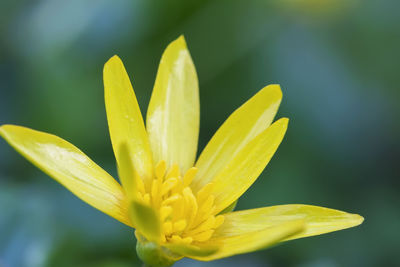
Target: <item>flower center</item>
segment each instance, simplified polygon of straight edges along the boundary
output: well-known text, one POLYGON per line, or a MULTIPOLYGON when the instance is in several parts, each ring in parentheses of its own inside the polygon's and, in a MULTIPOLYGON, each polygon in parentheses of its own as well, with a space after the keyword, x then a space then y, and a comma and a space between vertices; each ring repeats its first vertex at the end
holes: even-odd
POLYGON ((144 183, 139 181, 138 189, 139 193, 138 195, 139 199, 159 212, 159 216, 162 228, 162 234, 161 238, 162 242, 181 243, 190 244, 193 242, 204 242, 211 238, 214 232, 224 221, 224 215, 215 215, 214 195, 210 194, 213 184, 208 183, 194 195, 190 185, 197 171, 195 167, 190 168, 183 176, 181 176, 178 165, 174 164, 167 172, 165 161, 161 161, 156 165, 155 176, 147 192, 144 185, 144 183))

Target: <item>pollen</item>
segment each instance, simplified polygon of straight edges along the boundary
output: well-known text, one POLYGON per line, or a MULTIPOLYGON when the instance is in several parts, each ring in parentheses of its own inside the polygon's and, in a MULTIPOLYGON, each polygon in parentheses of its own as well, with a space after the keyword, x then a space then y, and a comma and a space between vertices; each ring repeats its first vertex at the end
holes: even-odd
POLYGON ((138 198, 158 212, 161 224, 161 241, 164 243, 179 243, 188 244, 207 241, 211 238, 214 232, 224 221, 224 215, 215 215, 215 196, 211 194, 213 186, 212 182, 207 184, 195 194, 192 190, 190 186, 197 172, 197 168, 193 167, 186 171, 185 175, 181 175, 178 164, 174 164, 167 170, 166 161, 160 161, 155 168, 155 176, 152 181, 150 187, 146 189, 141 179, 138 179, 138 198))

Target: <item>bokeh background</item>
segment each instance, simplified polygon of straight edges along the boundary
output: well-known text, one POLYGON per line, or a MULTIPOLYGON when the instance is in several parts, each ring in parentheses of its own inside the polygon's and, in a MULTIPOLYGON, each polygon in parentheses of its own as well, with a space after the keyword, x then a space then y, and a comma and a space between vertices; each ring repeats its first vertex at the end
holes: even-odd
MULTIPOLYGON (((267 250, 207 263, 185 260, 175 266, 400 266, 400 240, 399 101, 400 2, 396 0, 258 0, 239 1, 225 0, 208 1, 70 0, 50 0, 22 1, 2 0, 0 6, 0 124, 13 123, 56 134, 72 142, 114 176, 116 169, 108 132, 103 99, 102 66, 112 55, 117 54, 122 58, 131 77, 143 114, 146 110, 161 54, 170 41, 184 34, 197 69, 200 81, 201 117, 200 147, 201 149, 228 115, 265 85, 273 83, 282 84, 284 96, 278 117, 290 117, 289 130, 277 153, 264 172, 249 191, 240 199, 237 209, 260 207, 270 205, 296 203, 320 205, 361 214, 367 219, 360 227, 316 237, 289 242, 267 250)), ((0 140, 0 267, 83 266, 141 266, 135 252, 135 240, 132 230, 85 204, 18 155, 4 140, 0 140)))

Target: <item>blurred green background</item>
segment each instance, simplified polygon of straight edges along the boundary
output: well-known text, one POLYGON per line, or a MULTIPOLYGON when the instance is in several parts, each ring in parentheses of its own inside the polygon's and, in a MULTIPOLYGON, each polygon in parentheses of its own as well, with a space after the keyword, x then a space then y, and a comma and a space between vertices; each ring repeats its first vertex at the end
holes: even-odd
MULTIPOLYGON (((16 1, 2 0, 0 6, 0 124, 13 123, 56 134, 79 147, 101 166, 115 176, 116 169, 107 127, 103 98, 102 65, 115 53, 121 57, 131 77, 143 114, 146 110, 161 54, 170 41, 184 33, 197 69, 200 82, 201 114, 200 150, 230 113, 264 86, 273 83, 281 84, 284 96, 278 117, 290 117, 289 130, 277 153, 264 172, 249 191, 240 199, 238 209, 293 203, 320 205, 361 214, 367 219, 360 227, 316 237, 289 242, 267 250, 207 263, 185 260, 175 266, 400 266, 400 238, 399 103, 400 2, 395 0, 309 0, 243 1, 221 0, 212 1, 56 0, 16 1)), ((29 266, 140 266, 135 251, 135 240, 132 230, 85 204, 18 155, 4 140, 0 140, 0 267, 29 266)))

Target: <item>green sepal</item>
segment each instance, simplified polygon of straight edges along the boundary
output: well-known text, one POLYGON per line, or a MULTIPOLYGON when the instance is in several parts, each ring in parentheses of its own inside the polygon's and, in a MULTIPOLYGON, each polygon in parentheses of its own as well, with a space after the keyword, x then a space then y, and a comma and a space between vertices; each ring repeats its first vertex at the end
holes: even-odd
POLYGON ((161 234, 160 221, 158 215, 154 209, 150 206, 140 202, 136 200, 132 200, 129 209, 129 215, 132 221, 135 222, 136 229, 137 229, 149 240, 158 243, 160 240, 161 234))
POLYGON ((137 238, 136 250, 138 257, 144 262, 144 266, 153 267, 167 267, 172 266, 177 260, 181 260, 182 256, 177 255, 172 252, 167 248, 163 247, 156 243, 145 239, 142 235, 135 230, 135 234, 137 238))

